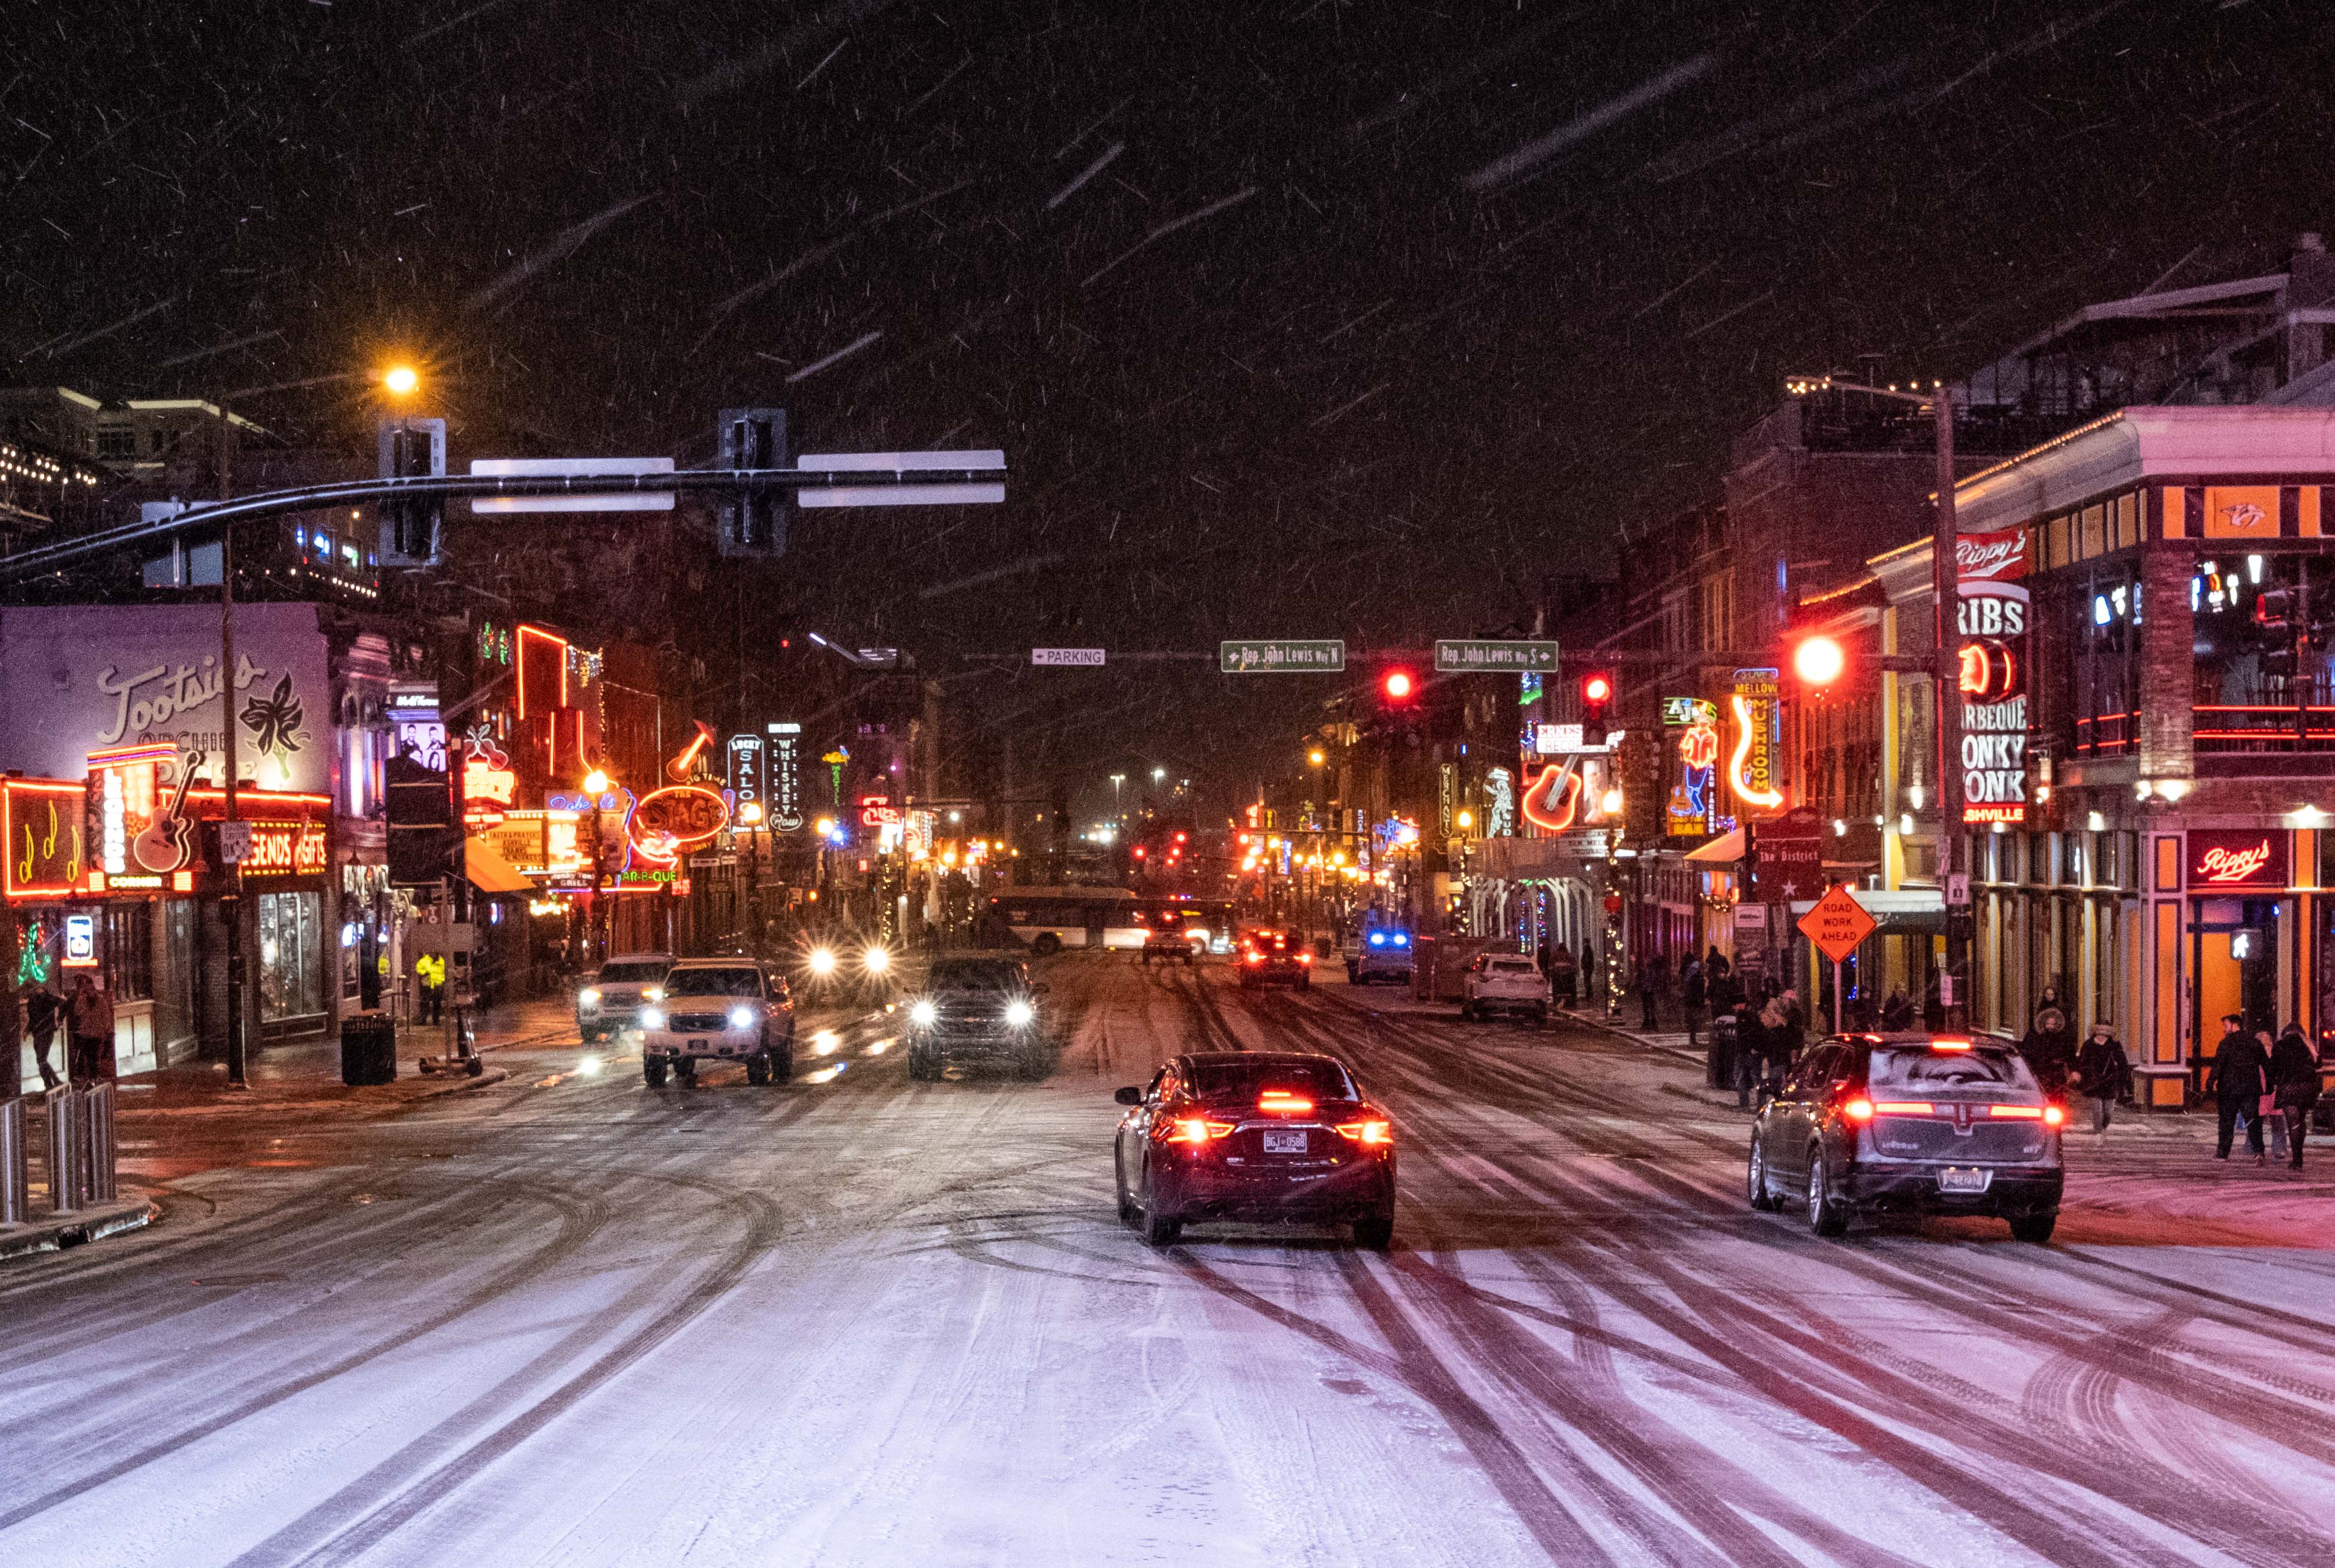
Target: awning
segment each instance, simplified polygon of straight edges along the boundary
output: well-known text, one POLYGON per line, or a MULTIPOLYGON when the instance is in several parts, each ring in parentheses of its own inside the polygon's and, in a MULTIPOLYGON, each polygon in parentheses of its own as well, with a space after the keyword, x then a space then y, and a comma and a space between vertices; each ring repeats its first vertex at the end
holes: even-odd
POLYGON ((1708 844, 1687 854, 1683 858, 1689 862, 1704 863, 1730 863, 1741 860, 1745 856, 1746 835, 1741 827, 1729 831, 1708 844))
POLYGON ((472 836, 465 839, 465 868, 469 880, 480 890, 492 894, 529 892, 533 886, 528 879, 517 870, 489 843, 472 836))

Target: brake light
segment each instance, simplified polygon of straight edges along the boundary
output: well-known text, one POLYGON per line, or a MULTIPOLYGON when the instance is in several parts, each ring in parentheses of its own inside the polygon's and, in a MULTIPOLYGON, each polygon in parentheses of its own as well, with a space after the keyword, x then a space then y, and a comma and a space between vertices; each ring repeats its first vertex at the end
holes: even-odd
POLYGON ((1860 1096, 1846 1101, 1842 1108, 1845 1115, 1852 1121, 1861 1123, 1869 1122, 1875 1114, 1876 1106, 1868 1099, 1860 1096))
POLYGON ((1264 961, 1264 954, 1253 949, 1245 953, 1245 962, 1251 964, 1261 964, 1264 961))
MULTIPOLYGON (((2033 1119, 2052 1120, 2053 1126, 2058 1124, 2047 1113, 2047 1108, 2026 1106, 1995 1105, 1989 1108, 1988 1116, 1997 1118, 2033 1119)), ((2055 1112, 2058 1108, 2054 1107, 2048 1109, 2055 1112)))
POLYGON ((1926 1116, 1933 1114, 1933 1105, 1930 1102, 1875 1102, 1871 1108, 1875 1114, 1895 1114, 1926 1116))
POLYGON ((1261 1112, 1271 1114, 1288 1114, 1311 1112, 1315 1107, 1311 1099, 1284 1091, 1265 1090, 1260 1094, 1258 1108, 1261 1112))
POLYGON ((2062 1125, 2065 1119, 2065 1110, 2059 1105, 2047 1105, 2043 1109, 2042 1118, 2047 1127, 2057 1128, 2062 1125))
POLYGON ((1313 961, 1313 953, 1301 953, 1298 956, 1298 962, 1303 965, 1310 965, 1313 961))
POLYGON ((1972 1050, 1973 1042, 1966 1040, 1933 1040, 1930 1043, 1930 1049, 1935 1051, 1961 1052, 1972 1050))
POLYGON ((1187 1118, 1175 1120, 1165 1141, 1194 1145, 1203 1145, 1212 1140, 1227 1137, 1235 1130, 1233 1125, 1208 1121, 1199 1118, 1187 1118))
POLYGON ((1391 1124, 1386 1120, 1371 1119, 1337 1125, 1336 1131, 1351 1140, 1368 1146, 1386 1146, 1391 1143, 1391 1124))

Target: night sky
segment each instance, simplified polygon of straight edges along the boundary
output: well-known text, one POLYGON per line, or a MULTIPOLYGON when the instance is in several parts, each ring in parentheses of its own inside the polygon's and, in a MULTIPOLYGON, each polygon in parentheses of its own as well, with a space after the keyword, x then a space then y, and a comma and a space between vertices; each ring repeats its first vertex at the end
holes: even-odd
MULTIPOLYGON (((2329 156, 2335 6, 2306 0, 2076 0, 2076 4, 1133 4, 623 5, 596 0, 260 1, 164 6, 19 2, 0 41, 0 344, 12 380, 126 395, 220 395, 298 440, 351 439, 364 428, 365 372, 398 350, 419 355, 472 452, 664 452, 702 463, 718 405, 782 403, 812 449, 999 445, 1015 469, 1005 508, 806 519, 785 587, 814 625, 947 657, 1048 643, 1201 651, 1235 634, 1418 643, 1504 623, 1553 571, 1613 571, 1622 532, 1710 494, 1728 439, 1773 402, 1783 373, 1880 355, 1884 377, 1954 376, 2082 302, 2277 258, 2294 230, 2335 228, 2329 156)), ((1225 778, 1255 748, 1287 749, 1321 684, 1233 687, 1195 665, 1019 676, 981 693, 994 712, 1057 697, 1030 721, 1092 766, 1122 750, 1225 778)))

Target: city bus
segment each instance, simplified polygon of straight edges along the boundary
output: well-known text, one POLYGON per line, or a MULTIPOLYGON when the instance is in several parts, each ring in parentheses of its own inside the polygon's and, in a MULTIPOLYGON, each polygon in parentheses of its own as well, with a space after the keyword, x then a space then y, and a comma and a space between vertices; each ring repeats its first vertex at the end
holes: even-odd
POLYGON ((1140 950, 1148 934, 1136 894, 1124 888, 1032 886, 1004 889, 987 900, 993 916, 1028 945, 1034 955, 1043 957, 1071 947, 1140 950))

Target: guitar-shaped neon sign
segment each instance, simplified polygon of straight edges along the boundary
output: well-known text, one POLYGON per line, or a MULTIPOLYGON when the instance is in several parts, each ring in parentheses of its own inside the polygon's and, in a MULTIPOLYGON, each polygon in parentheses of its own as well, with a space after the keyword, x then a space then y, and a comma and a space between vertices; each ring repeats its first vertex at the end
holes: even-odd
POLYGON ((193 857, 194 823, 181 815, 184 801, 193 777, 207 757, 203 751, 192 751, 179 763, 177 782, 168 809, 157 813, 131 842, 131 856, 148 873, 169 874, 188 866, 193 857))
POLYGON ((1584 784, 1570 760, 1563 765, 1547 765, 1540 775, 1526 790, 1519 805, 1525 819, 1549 831, 1561 832, 1569 829, 1577 817, 1584 784))

